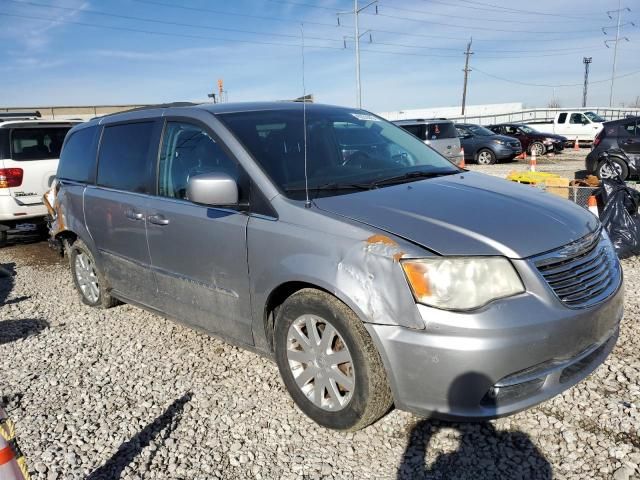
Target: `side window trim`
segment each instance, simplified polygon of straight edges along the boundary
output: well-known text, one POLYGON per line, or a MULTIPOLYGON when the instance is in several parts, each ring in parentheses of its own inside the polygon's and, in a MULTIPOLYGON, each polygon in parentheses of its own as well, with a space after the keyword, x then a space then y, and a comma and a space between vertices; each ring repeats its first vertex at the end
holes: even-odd
MULTIPOLYGON (((219 144, 222 150, 237 166, 240 172, 248 178, 249 192, 249 214, 261 215, 277 219, 278 215, 271 203, 253 180, 235 154, 221 138, 216 129, 199 119, 193 117, 181 115, 168 115, 163 117, 162 128, 157 155, 154 185, 155 192, 153 195, 159 197, 160 167, 161 152, 165 133, 169 122, 181 122, 190 124, 199 127, 209 135, 215 142, 219 144), (260 211, 254 211, 254 206, 252 200, 259 196, 266 202, 266 206, 260 211)), ((163 198, 175 201, 192 203, 187 200, 183 200, 169 197, 161 197, 163 198)), ((259 201, 258 203, 264 203, 259 201)))

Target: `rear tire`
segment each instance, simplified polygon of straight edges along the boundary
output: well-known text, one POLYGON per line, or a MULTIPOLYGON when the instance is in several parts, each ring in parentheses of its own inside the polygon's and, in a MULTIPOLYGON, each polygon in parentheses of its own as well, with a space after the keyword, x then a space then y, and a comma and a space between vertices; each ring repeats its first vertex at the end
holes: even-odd
POLYGON ((284 383, 294 401, 303 412, 318 424, 331 429, 353 431, 361 429, 378 420, 392 407, 393 399, 381 358, 362 322, 346 305, 327 293, 313 289, 303 289, 290 296, 278 311, 274 335, 276 360, 284 383))
POLYGON ((82 302, 93 307, 106 309, 117 305, 120 303, 108 293, 106 279, 96 264, 93 254, 84 242, 78 239, 69 246, 68 250, 71 272, 74 284, 81 297, 82 302))
POLYGON ((482 149, 477 153, 476 160, 479 165, 492 165, 496 163, 496 157, 494 153, 489 149, 482 149))
POLYGON ((629 175, 629 169, 627 164, 621 159, 617 157, 609 157, 609 159, 613 164, 613 168, 615 168, 616 172, 611 171, 611 167, 604 161, 600 162, 596 170, 596 174, 598 178, 603 179, 609 179, 614 178, 618 175, 623 181, 627 179, 629 175))

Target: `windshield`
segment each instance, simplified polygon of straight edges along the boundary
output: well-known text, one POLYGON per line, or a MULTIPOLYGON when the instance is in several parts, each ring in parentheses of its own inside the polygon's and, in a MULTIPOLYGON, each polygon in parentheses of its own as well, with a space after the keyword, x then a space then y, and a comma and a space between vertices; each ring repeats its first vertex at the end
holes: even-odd
MULTIPOLYGON (((411 173, 408 178, 416 178, 416 172, 435 175, 456 173, 460 170, 418 139, 396 126, 365 111, 309 107, 306 114, 307 130, 307 172, 309 189, 313 195, 336 195, 342 193, 350 193, 349 189, 339 189, 341 185, 361 188, 365 186, 375 187, 374 182, 411 173)), ((302 108, 280 110, 241 112, 216 115, 243 144, 276 185, 290 197, 298 199, 304 198, 305 177, 303 121, 303 112, 302 108)))
POLYGON ((606 121, 606 120, 593 112, 584 112, 584 114, 587 118, 593 122, 597 123, 601 123, 606 121))
POLYGON ((538 131, 528 126, 521 126, 518 128, 527 134, 535 134, 539 133, 538 131))
POLYGON ((484 127, 476 125, 472 125, 467 127, 470 130, 476 135, 481 136, 492 136, 496 135, 494 132, 484 127))

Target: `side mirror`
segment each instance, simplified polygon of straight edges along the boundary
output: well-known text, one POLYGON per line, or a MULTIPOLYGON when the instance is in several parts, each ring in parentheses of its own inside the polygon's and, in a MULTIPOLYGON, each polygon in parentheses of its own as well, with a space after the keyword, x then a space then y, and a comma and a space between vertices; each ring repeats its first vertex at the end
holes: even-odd
POLYGON ((195 203, 210 206, 230 206, 237 205, 239 200, 238 189, 236 181, 226 173, 218 172, 197 175, 190 178, 187 187, 187 199, 195 203))

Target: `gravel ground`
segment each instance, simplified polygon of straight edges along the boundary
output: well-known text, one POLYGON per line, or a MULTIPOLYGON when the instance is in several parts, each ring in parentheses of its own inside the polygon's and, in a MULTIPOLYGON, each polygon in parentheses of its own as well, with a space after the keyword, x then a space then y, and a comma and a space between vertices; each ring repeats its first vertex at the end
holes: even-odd
POLYGON ((585 381, 546 403, 511 417, 480 424, 458 424, 425 420, 397 410, 361 432, 347 434, 321 429, 301 414, 284 391, 275 363, 126 304, 104 312, 84 306, 73 289, 67 264, 43 243, 17 244, 0 250, 0 265, 14 274, 0 280, 0 391, 17 426, 18 439, 35 479, 127 479, 296 478, 303 479, 422 478, 497 478, 640 479, 640 295, 640 259, 623 261, 627 292, 626 309, 620 340, 607 362, 585 381))

